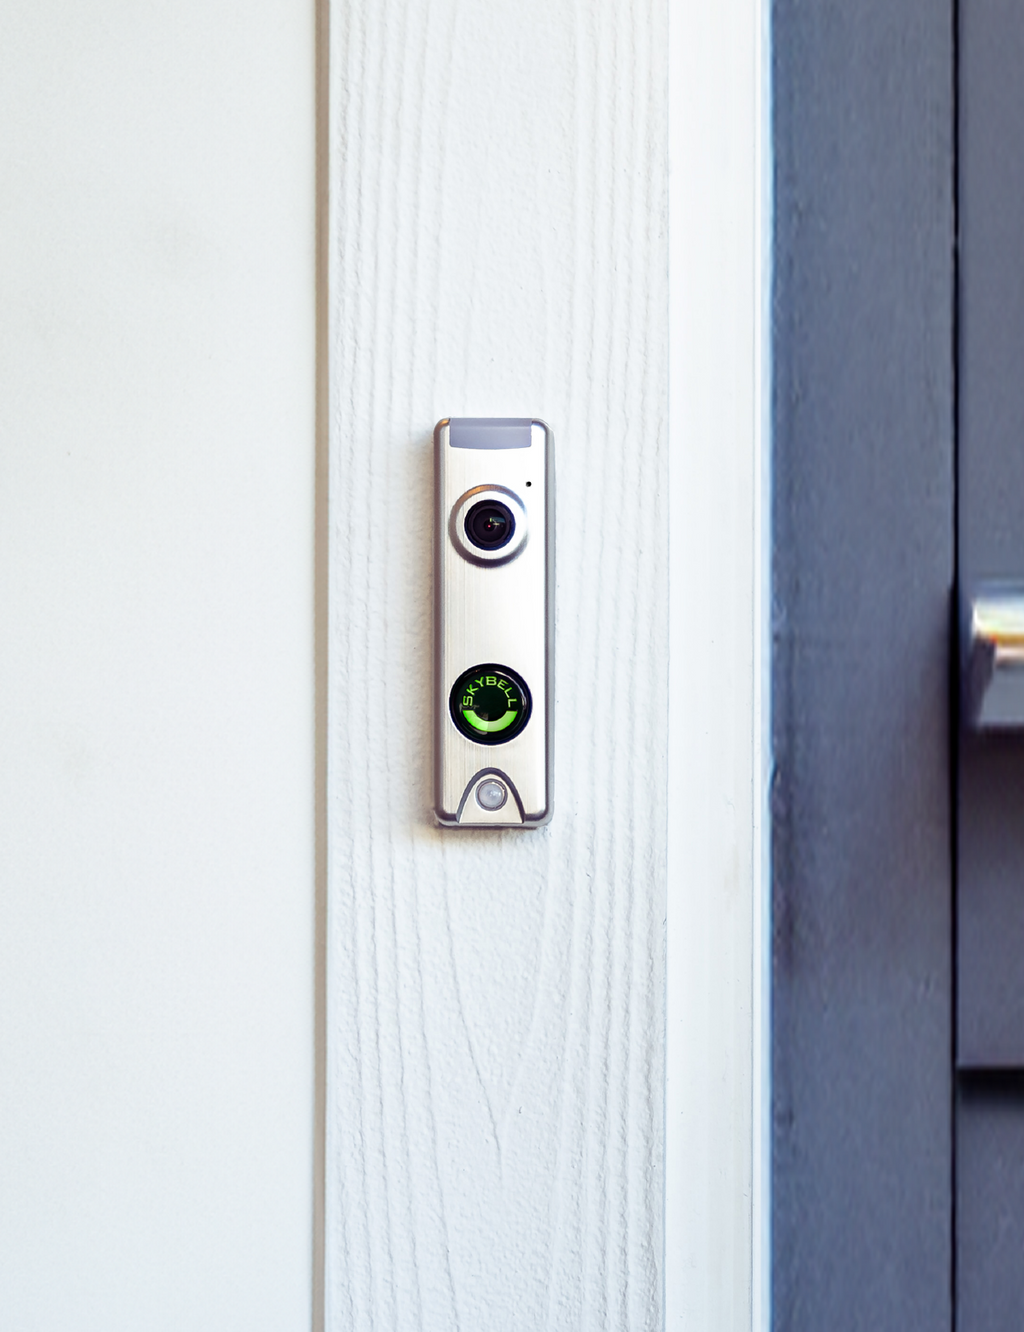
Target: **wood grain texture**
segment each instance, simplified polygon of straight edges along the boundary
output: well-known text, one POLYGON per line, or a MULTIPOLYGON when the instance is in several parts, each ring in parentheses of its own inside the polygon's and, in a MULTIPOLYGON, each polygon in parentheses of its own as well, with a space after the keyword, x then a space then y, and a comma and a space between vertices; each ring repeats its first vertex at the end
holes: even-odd
POLYGON ((666 820, 667 557, 666 472, 666 16, 663 2, 623 3, 354 0, 332 6, 329 176, 330 606, 329 642, 326 1311, 327 1329, 655 1329, 661 1322, 663 944, 666 820), (430 812, 431 426, 446 415, 542 415, 555 431, 557 485, 556 816, 538 832, 439 832, 430 812))

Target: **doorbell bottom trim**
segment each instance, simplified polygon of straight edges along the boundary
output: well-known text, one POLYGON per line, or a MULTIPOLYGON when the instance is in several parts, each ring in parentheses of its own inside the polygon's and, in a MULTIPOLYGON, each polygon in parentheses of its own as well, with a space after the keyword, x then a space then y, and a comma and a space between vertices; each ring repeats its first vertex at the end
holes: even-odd
POLYGON ((459 827, 479 827, 506 828, 523 827, 524 821, 521 801, 514 784, 505 772, 495 767, 484 768, 472 778, 460 802, 456 822, 459 827))

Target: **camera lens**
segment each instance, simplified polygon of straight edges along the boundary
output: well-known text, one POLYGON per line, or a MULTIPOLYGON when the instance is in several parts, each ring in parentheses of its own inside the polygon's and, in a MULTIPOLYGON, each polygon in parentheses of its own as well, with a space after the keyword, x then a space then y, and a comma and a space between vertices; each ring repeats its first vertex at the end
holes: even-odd
POLYGON ((511 509, 499 500, 485 499, 473 505, 466 516, 465 523, 466 534, 474 546, 486 551, 495 551, 507 545, 512 538, 515 530, 515 521, 511 509))

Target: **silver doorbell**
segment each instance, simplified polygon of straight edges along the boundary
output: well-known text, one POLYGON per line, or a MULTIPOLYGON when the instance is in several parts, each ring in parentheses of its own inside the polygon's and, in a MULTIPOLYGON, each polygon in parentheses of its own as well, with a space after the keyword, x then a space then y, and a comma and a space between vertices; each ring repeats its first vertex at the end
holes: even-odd
POLYGON ((441 825, 463 827, 535 827, 549 822, 552 811, 553 454, 551 432, 541 420, 501 418, 451 418, 435 426, 435 815, 441 825))

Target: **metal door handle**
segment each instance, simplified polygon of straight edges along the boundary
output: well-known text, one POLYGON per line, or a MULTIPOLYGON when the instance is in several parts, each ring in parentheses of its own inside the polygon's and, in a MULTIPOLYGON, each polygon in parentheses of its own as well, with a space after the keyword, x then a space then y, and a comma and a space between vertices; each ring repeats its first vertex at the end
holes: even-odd
POLYGON ((966 720, 971 729, 982 731, 1024 729, 1024 584, 981 587, 968 602, 964 637, 965 645, 963 704, 966 720))

